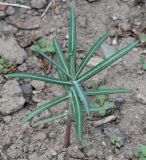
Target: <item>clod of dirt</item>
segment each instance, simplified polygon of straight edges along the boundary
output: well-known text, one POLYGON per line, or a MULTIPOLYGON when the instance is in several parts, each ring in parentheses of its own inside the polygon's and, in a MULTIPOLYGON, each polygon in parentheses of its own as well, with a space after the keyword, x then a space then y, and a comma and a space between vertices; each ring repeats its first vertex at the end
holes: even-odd
POLYGON ((20 109, 22 108, 25 102, 25 99, 23 98, 22 91, 20 87, 18 82, 15 80, 10 80, 6 82, 2 88, 2 92, 0 94, 0 113, 4 115, 7 115, 19 110, 20 109))
POLYGON ((27 56, 25 50, 20 47, 17 42, 15 38, 13 36, 8 39, 2 39, 1 37, 0 42, 1 45, 0 50, 0 56, 3 57, 9 58, 14 64, 22 64, 24 60, 25 60, 27 56))
POLYGON ((31 4, 32 8, 40 9, 46 4, 46 0, 36 0, 38 1, 34 0, 31 0, 31 4))
POLYGON ((138 102, 145 105, 146 103, 146 97, 145 96, 141 94, 137 94, 137 102, 138 102))
POLYGON ((45 82, 41 81, 33 80, 31 83, 31 84, 35 89, 39 91, 40 90, 42 90, 45 86, 45 82))
POLYGON ((75 159, 81 159, 85 157, 83 153, 79 150, 78 146, 74 146, 76 147, 70 147, 68 151, 68 153, 70 156, 71 157, 75 159))

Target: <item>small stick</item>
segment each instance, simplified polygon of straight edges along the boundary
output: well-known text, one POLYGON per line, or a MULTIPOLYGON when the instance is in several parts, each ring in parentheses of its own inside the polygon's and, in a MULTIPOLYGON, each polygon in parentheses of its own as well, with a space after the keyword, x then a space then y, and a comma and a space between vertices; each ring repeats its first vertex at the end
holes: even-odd
POLYGON ((43 18, 52 4, 54 2, 51 0, 48 5, 44 11, 41 16, 43 18))
POLYGON ((96 122, 94 122, 94 126, 97 127, 107 123, 115 120, 116 118, 116 116, 114 115, 110 115, 112 116, 109 116, 103 119, 96 122))
POLYGON ((17 4, 12 4, 4 2, 0 2, 0 5, 11 6, 24 8, 29 9, 31 9, 29 6, 17 4))

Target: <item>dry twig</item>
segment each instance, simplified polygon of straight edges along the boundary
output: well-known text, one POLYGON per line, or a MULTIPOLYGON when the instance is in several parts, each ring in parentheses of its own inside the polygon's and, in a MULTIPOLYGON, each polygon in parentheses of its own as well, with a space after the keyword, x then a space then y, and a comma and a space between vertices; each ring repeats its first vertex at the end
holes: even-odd
POLYGON ((31 9, 29 6, 17 4, 13 4, 4 2, 0 2, 0 5, 9 6, 19 7, 29 9, 31 9))
POLYGON ((49 9, 53 2, 53 0, 51 0, 48 5, 44 11, 41 16, 43 19, 45 16, 45 15, 49 9))

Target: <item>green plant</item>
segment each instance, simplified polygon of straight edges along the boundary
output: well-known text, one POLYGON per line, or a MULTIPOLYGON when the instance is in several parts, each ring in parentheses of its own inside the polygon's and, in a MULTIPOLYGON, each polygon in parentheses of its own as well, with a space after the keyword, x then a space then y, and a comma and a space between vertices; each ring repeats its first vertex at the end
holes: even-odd
MULTIPOLYGON (((98 112, 97 113, 101 116, 105 116, 107 112, 107 110, 112 108, 114 107, 114 103, 106 100, 106 95, 102 94, 104 95, 99 95, 95 96, 97 97, 94 101, 93 99, 91 103, 90 101, 90 109, 94 109, 98 108, 98 112)), ((104 90, 108 90, 109 88, 105 86, 101 86, 97 88, 96 85, 95 81, 91 81, 90 83, 90 87, 95 88, 93 89, 104 90)))
POLYGON ((65 139, 65 147, 68 147, 70 143, 70 133, 72 118, 75 122, 76 129, 78 142, 82 144, 83 138, 83 131, 84 113, 88 115, 92 112, 98 112, 99 110, 98 108, 92 109, 90 107, 88 96, 99 95, 104 95, 122 93, 130 93, 132 90, 118 89, 96 89, 98 90, 90 89, 84 89, 82 86, 82 82, 86 81, 96 74, 108 67, 116 61, 121 58, 139 44, 139 40, 135 41, 126 47, 120 50, 116 53, 109 57, 90 70, 83 74, 81 74, 86 65, 92 56, 95 52, 102 44, 108 37, 110 34, 106 33, 100 38, 97 41, 90 49, 86 54, 81 64, 78 66, 76 62, 77 41, 76 36, 76 24, 75 11, 73 6, 71 6, 70 17, 69 43, 68 55, 67 59, 61 49, 60 45, 57 39, 54 37, 53 44, 56 53, 59 59, 56 61, 45 54, 45 51, 43 51, 39 48, 34 48, 35 52, 42 56, 56 67, 60 78, 54 78, 54 77, 28 73, 17 73, 9 74, 5 77, 10 78, 32 79, 60 85, 64 86, 66 93, 64 96, 55 99, 41 106, 33 111, 29 114, 24 117, 21 121, 21 123, 25 123, 32 119, 32 118, 45 110, 50 108, 63 101, 68 100, 69 104, 69 108, 67 114, 66 112, 56 117, 46 119, 40 122, 34 123, 35 127, 38 124, 47 123, 56 119, 60 118, 67 117, 67 125, 65 139))
POLYGON ((133 155, 134 157, 133 158, 137 160, 146 160, 146 146, 144 145, 142 145, 138 148, 136 148, 132 149, 133 155))
POLYGON ((41 51, 46 53, 47 52, 52 53, 50 52, 54 53, 55 51, 53 46, 48 46, 47 42, 45 38, 41 38, 37 43, 38 44, 32 45, 31 50, 32 48, 32 52, 33 51, 37 50, 35 49, 41 50, 43 50, 41 51))
POLYGON ((142 66, 143 70, 146 70, 146 61, 144 55, 140 55, 140 62, 142 66))
POLYGON ((9 72, 9 68, 12 66, 12 62, 7 58, 1 57, 0 60, 0 73, 6 74, 5 73, 9 72))
POLYGON ((111 141, 114 146, 119 149, 123 146, 123 138, 122 137, 117 135, 114 135, 111 137, 111 141))

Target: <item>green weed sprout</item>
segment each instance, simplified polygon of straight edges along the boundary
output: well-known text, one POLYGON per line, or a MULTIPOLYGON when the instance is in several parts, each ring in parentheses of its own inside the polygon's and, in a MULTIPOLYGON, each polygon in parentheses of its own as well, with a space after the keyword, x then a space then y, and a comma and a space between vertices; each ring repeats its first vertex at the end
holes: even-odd
POLYGON ((41 38, 37 43, 38 44, 32 45, 31 49, 32 47, 32 51, 37 50, 35 49, 40 50, 42 50, 42 52, 47 53, 45 52, 54 53, 55 51, 55 50, 53 46, 49 46, 47 43, 46 39, 45 38, 41 38))
POLYGON ((146 146, 144 145, 142 145, 138 148, 136 148, 132 149, 133 154, 134 158, 133 156, 134 160, 146 160, 146 146))
POLYGON ((34 127, 41 124, 46 123, 62 118, 67 117, 67 125, 65 137, 65 146, 63 147, 68 147, 70 143, 70 132, 72 120, 74 120, 76 129, 77 137, 79 144, 82 144, 83 140, 83 126, 84 118, 83 120, 84 115, 88 115, 92 112, 98 112, 98 107, 93 110, 90 108, 90 104, 88 98, 89 96, 100 95, 104 95, 122 93, 130 93, 132 90, 118 89, 100 89, 96 90, 90 89, 89 90, 82 87, 82 83, 108 67, 116 61, 124 56, 135 47, 139 44, 139 40, 135 41, 103 61, 82 75, 82 72, 86 65, 95 52, 103 43, 109 36, 109 33, 105 33, 103 36, 98 39, 85 55, 81 64, 77 65, 76 60, 77 46, 76 27, 76 23, 75 10, 73 5, 71 6, 70 17, 69 42, 68 57, 66 58, 57 39, 55 37, 53 41, 53 46, 58 57, 60 63, 59 63, 50 57, 43 51, 39 48, 33 48, 33 50, 43 57, 53 65, 55 66, 59 74, 59 78, 55 78, 51 76, 46 76, 37 74, 27 73, 13 73, 6 76, 8 78, 13 78, 30 79, 42 81, 59 85, 61 85, 65 88, 66 92, 64 96, 57 98, 41 106, 33 111, 29 114, 24 117, 21 121, 23 124, 29 121, 34 117, 44 111, 64 101, 69 100, 69 107, 68 112, 66 112, 50 118, 34 123, 34 127))
MULTIPOLYGON (((90 111, 91 109, 93 110, 98 108, 98 113, 97 111, 98 115, 100 115, 102 117, 106 115, 107 111, 108 110, 113 108, 114 107, 114 103, 106 100, 106 95, 102 94, 104 95, 99 95, 95 96, 97 97, 93 102, 93 99, 91 103, 90 101, 90 111)), ((89 82, 91 87, 95 88, 94 89, 103 90, 107 90, 110 89, 106 86, 101 86, 97 88, 96 85, 95 81, 90 81, 92 82, 89 82)))
POLYGON ((2 57, 0 59, 0 73, 4 74, 8 72, 10 70, 8 68, 12 66, 12 63, 8 58, 2 57))
POLYGON ((111 141, 114 146, 119 149, 123 146, 123 138, 122 137, 117 135, 114 135, 111 137, 111 141))

